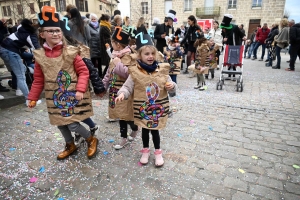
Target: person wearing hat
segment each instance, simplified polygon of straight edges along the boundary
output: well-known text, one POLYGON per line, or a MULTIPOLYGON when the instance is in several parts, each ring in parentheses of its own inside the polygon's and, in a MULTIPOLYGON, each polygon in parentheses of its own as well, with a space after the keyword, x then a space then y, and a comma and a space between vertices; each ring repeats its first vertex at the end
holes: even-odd
POLYGON ((157 43, 156 46, 157 50, 163 53, 163 48, 167 46, 166 42, 165 37, 171 35, 169 34, 174 34, 173 22, 175 18, 176 14, 177 13, 173 10, 169 10, 169 11, 166 17, 165 18, 164 23, 156 26, 155 29, 154 33, 154 37, 157 41, 155 42, 157 43))
MULTIPOLYGON (((247 39, 245 35, 240 29, 237 25, 231 24, 232 18, 233 16, 230 14, 225 14, 224 16, 221 24, 220 27, 222 30, 223 42, 227 45, 242 45, 242 41, 247 39)), ((229 74, 227 79, 225 80, 230 80, 231 78, 231 74, 229 74)), ((236 67, 234 66, 233 65, 233 70, 236 71, 236 67)), ((233 75, 233 79, 231 80, 235 81, 235 75, 233 75)), ((232 67, 228 67, 228 70, 232 69, 230 68, 232 67)))
POLYGON ((90 93, 88 89, 89 79, 89 70, 79 54, 88 54, 88 52, 84 52, 82 48, 73 46, 68 46, 65 38, 64 38, 62 29, 71 30, 63 20, 68 21, 64 16, 61 20, 58 13, 56 13, 54 7, 44 6, 42 9, 42 13, 38 13, 40 45, 44 47, 34 51, 35 61, 34 81, 28 96, 28 107, 32 108, 36 106, 36 102, 44 89, 46 98, 47 112, 49 116, 50 123, 57 126, 65 140, 65 148, 62 152, 58 154, 57 159, 60 160, 66 159, 78 149, 74 142, 71 132, 78 132, 88 143, 87 157, 91 158, 96 154, 97 150, 98 139, 91 134, 92 133, 79 123, 93 115, 93 110, 90 93))
MULTIPOLYGON (((112 58, 110 62, 109 67, 103 81, 105 88, 109 93, 109 103, 108 107, 109 114, 109 118, 114 119, 119 119, 121 138, 120 142, 116 145, 114 145, 115 150, 121 149, 127 145, 135 138, 137 134, 138 128, 134 123, 133 112, 133 103, 132 94, 128 99, 128 100, 118 104, 115 104, 115 100, 118 92, 128 77, 128 66, 132 65, 136 62, 131 56, 132 51, 128 45, 129 43, 129 33, 120 27, 116 27, 116 29, 112 36, 111 42, 113 49, 112 54, 112 58), (130 125, 132 132, 128 138, 127 134, 127 126, 130 125)), ((105 92, 101 95, 104 96, 105 92)))
POLYGON ((152 42, 150 35, 141 33, 136 36, 137 52, 137 62, 128 68, 130 74, 126 81, 118 93, 118 97, 116 99, 116 104, 128 98, 133 92, 134 120, 135 124, 142 127, 142 133, 143 149, 141 150, 142 156, 140 160, 140 164, 148 164, 150 154, 149 143, 149 132, 151 131, 153 141, 155 149, 154 156, 155 154, 155 166, 159 167, 163 165, 164 161, 162 155, 162 151, 160 147, 160 139, 159 130, 165 127, 168 119, 169 104, 168 93, 172 93, 176 92, 176 84, 171 79, 169 75, 170 65, 167 63, 157 63, 156 58, 158 53, 152 42))

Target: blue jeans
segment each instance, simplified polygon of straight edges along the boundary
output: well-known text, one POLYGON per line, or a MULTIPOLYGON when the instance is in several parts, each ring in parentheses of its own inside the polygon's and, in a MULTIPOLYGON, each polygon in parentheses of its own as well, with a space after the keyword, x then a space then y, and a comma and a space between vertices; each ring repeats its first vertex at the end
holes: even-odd
POLYGON ((91 118, 88 118, 82 121, 83 122, 88 125, 90 129, 95 127, 95 124, 91 118))
POLYGON ((252 42, 248 51, 248 57, 250 58, 255 46, 256 42, 253 42, 253 44, 252 42))
POLYGON ((260 45, 262 45, 262 52, 261 59, 265 58, 264 57, 266 44, 262 44, 260 42, 256 42, 253 52, 253 57, 256 58, 257 58, 257 49, 258 49, 260 45))
POLYGON ((28 87, 26 83, 26 78, 25 76, 26 68, 19 54, 15 53, 4 48, 0 46, 0 56, 3 60, 6 66, 10 67, 16 76, 17 78, 17 83, 18 87, 22 92, 25 98, 26 99, 27 99, 29 91, 28 87))
MULTIPOLYGON (((280 67, 281 59, 280 53, 282 48, 281 48, 277 46, 276 47, 275 51, 277 59, 277 63, 276 66, 279 67, 280 67)), ((272 63, 273 59, 269 59, 269 66, 272 66, 273 62, 272 63)))
POLYGON ((170 75, 171 78, 173 82, 177 83, 177 75, 170 75))

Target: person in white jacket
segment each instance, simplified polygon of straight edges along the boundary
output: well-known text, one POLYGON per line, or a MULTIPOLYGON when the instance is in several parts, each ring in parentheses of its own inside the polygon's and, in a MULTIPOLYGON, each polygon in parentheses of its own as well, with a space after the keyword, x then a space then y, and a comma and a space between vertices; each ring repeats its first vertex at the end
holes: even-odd
MULTIPOLYGON (((213 29, 211 29, 209 33, 208 32, 209 37, 213 38, 216 45, 217 44, 220 48, 220 53, 223 45, 222 41, 223 41, 222 31, 219 27, 219 25, 218 21, 215 20, 213 24, 213 29)), ((217 64, 217 70, 219 70, 219 57, 218 55, 217 64)))

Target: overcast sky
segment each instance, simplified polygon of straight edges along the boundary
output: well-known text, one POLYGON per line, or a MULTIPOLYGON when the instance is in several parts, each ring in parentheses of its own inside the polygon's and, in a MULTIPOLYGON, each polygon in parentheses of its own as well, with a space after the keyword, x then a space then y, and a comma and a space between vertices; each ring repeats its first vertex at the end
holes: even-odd
MULTIPOLYGON (((299 23, 300 21, 300 9, 299 11, 300 5, 300 0, 286 0, 286 6, 285 4, 286 9, 290 14, 290 19, 294 19, 296 23, 299 23)), ((119 10, 121 10, 122 17, 123 16, 127 15, 130 16, 130 9, 129 0, 118 0, 121 2, 118 5, 119 10)), ((175 7, 174 9, 176 10, 175 7)))

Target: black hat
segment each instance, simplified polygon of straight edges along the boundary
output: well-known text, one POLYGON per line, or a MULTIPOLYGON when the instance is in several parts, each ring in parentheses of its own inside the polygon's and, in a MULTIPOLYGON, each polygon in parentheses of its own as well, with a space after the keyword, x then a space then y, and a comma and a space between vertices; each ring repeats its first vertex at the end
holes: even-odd
POLYGON ((167 18, 169 18, 173 20, 174 21, 176 15, 176 11, 172 10, 169 10, 168 15, 167 13, 167 18))
POLYGON ((119 43, 126 45, 128 45, 129 41, 129 36, 127 32, 123 31, 121 27, 115 27, 115 30, 112 36, 112 39, 118 42, 119 43))
POLYGON ((136 38, 136 50, 137 50, 143 46, 148 45, 154 46, 154 45, 150 36, 151 35, 145 34, 144 35, 141 31, 135 38, 136 38))
POLYGON ((232 29, 232 24, 230 23, 232 19, 233 16, 230 14, 225 14, 223 18, 222 22, 220 26, 220 28, 231 29, 232 29))

